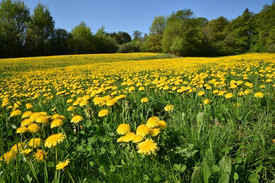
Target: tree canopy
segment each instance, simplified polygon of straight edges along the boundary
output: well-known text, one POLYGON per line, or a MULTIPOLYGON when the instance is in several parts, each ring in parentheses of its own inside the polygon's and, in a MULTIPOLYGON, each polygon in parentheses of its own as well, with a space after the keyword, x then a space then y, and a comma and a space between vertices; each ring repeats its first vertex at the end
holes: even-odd
POLYGON ((73 28, 70 32, 61 28, 56 28, 54 19, 51 15, 50 11, 43 3, 38 3, 31 14, 29 9, 21 0, 2 0, 0 3, 0 58, 7 57, 18 57, 27 56, 72 54, 93 53, 134 52, 140 51, 151 52, 161 52, 172 53, 179 56, 215 56, 239 54, 249 52, 275 52, 275 1, 270 5, 265 5, 259 13, 254 13, 246 8, 241 15, 230 21, 225 17, 221 16, 215 19, 209 20, 203 17, 196 17, 194 13, 191 9, 184 9, 173 12, 167 16, 158 15, 154 18, 149 28, 149 34, 144 34, 138 30, 133 31, 132 38, 128 32, 121 31, 108 33, 103 26, 97 30, 93 35, 92 30, 85 22, 81 22, 73 28))

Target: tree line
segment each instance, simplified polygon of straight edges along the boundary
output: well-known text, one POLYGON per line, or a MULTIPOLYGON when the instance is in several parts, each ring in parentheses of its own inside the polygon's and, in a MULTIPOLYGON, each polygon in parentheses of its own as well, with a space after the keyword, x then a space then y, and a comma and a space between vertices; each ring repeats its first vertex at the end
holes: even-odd
POLYGON ((230 21, 226 18, 222 16, 210 21, 203 17, 196 17, 190 9, 185 9, 173 12, 168 16, 159 16, 155 17, 149 29, 149 34, 143 34, 137 30, 133 32, 133 38, 126 32, 121 31, 109 33, 105 32, 104 26, 98 29, 94 35, 84 21, 78 24, 69 32, 61 28, 55 28, 55 23, 48 8, 44 5, 40 3, 35 7, 32 14, 27 6, 21 1, 2 0, 0 7, 0 58, 13 57, 54 55, 73 54, 102 53, 129 52, 159 52, 172 53, 178 56, 216 56, 238 54, 249 52, 275 52, 275 1, 270 5, 265 5, 261 11, 256 14, 245 9, 242 15, 230 21))

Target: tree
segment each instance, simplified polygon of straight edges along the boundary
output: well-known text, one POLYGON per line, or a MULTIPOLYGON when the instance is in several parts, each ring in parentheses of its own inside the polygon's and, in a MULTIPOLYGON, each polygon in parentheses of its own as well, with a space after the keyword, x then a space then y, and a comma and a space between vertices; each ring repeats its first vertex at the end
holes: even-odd
POLYGON ((195 17, 193 13, 190 9, 186 9, 184 10, 180 10, 176 12, 172 12, 172 14, 168 17, 166 27, 165 26, 162 42, 162 47, 164 52, 171 52, 176 54, 180 56, 189 56, 196 55, 202 44, 202 42, 203 36, 201 31, 201 27, 199 19, 195 19, 195 17), (180 47, 179 44, 183 44, 180 47), (181 49, 175 49, 176 47, 181 49))
POLYGON ((29 22, 30 18, 30 14, 29 10, 24 3, 25 2, 16 1, 12 2, 11 0, 3 0, 0 5, 0 37, 1 35, 0 42, 0 56, 3 57, 15 57, 22 56, 24 53, 25 35, 27 28, 27 23, 29 22))
POLYGON ((117 32, 109 33, 107 33, 109 36, 115 39, 117 44, 120 45, 130 42, 132 41, 130 40, 132 40, 130 35, 126 32, 118 31, 120 32, 115 33, 117 32))
POLYGON ((147 46, 148 51, 155 52, 162 52, 162 44, 163 34, 166 24, 166 18, 162 16, 157 16, 159 17, 155 17, 149 29, 150 31, 149 35, 146 39, 145 43, 142 43, 147 46))
POLYGON ((53 33, 50 37, 50 39, 48 43, 46 49, 47 47, 46 52, 49 53, 51 55, 59 55, 68 54, 70 53, 69 46, 70 40, 72 36, 69 32, 64 29, 63 29, 57 28, 59 29, 55 29, 53 33))
POLYGON ((72 53, 77 54, 92 53, 96 50, 94 50, 93 41, 92 43, 93 36, 91 30, 91 28, 87 26, 85 22, 81 22, 80 24, 76 26, 71 30, 72 40, 71 46, 72 52, 72 53))
POLYGON ((46 55, 45 51, 45 47, 47 42, 54 31, 54 27, 55 23, 50 13, 50 12, 46 6, 39 3, 35 8, 31 17, 31 19, 27 33, 27 41, 28 47, 31 51, 31 54, 36 55, 46 55))
POLYGON ((141 40, 142 38, 142 32, 141 32, 137 30, 136 29, 133 33, 133 36, 134 40, 141 40))

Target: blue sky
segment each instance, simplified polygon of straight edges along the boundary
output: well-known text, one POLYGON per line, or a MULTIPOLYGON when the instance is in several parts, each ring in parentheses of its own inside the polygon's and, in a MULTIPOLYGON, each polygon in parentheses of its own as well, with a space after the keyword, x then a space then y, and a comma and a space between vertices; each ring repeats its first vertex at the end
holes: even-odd
POLYGON ((165 0, 105 0, 43 0, 39 1, 35 0, 22 0, 32 12, 35 7, 39 2, 47 6, 55 22, 55 28, 63 28, 70 32, 72 28, 79 24, 82 20, 91 28, 93 33, 103 26, 104 26, 106 32, 116 32, 121 31, 128 32, 132 37, 133 31, 138 30, 144 33, 149 33, 149 28, 155 17, 160 15, 165 16, 169 16, 174 10, 174 12, 185 9, 191 9, 194 13, 196 17, 204 17, 210 20, 223 16, 230 20, 231 20, 242 14, 245 9, 246 8, 255 13, 260 12, 265 4, 271 4, 273 0, 165 0))

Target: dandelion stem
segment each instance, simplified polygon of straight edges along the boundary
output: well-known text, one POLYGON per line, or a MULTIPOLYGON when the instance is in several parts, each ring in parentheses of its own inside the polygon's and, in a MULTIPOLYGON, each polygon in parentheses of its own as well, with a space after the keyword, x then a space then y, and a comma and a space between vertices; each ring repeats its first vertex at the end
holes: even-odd
POLYGON ((71 179, 73 183, 75 183, 75 182, 72 176, 68 170, 66 168, 66 171, 71 179))

